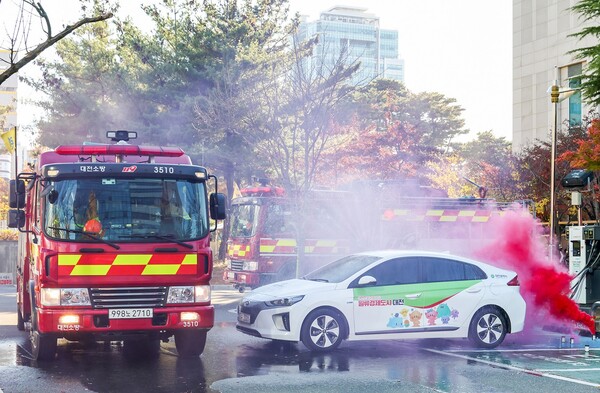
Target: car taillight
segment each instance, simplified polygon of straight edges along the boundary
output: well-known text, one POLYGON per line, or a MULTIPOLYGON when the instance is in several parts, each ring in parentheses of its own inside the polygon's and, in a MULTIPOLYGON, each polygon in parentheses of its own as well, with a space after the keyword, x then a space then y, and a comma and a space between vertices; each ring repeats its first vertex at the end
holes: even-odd
POLYGON ((506 284, 509 286, 520 286, 519 280, 518 279, 518 275, 517 275, 506 284))

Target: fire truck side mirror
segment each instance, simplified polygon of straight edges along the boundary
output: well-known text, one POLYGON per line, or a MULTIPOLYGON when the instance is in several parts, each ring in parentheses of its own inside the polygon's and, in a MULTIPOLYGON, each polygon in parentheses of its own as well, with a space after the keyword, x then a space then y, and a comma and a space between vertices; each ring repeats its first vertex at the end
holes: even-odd
POLYGON ((224 194, 220 193, 210 193, 210 215, 212 219, 217 220, 222 220, 226 218, 226 198, 224 194))
POLYGON ((22 210, 12 209, 8 211, 8 219, 7 226, 10 228, 22 228, 25 224, 25 212, 22 210))
POLYGON ((15 208, 20 209, 25 207, 25 184, 23 180, 10 180, 9 191, 9 207, 15 209, 15 208))

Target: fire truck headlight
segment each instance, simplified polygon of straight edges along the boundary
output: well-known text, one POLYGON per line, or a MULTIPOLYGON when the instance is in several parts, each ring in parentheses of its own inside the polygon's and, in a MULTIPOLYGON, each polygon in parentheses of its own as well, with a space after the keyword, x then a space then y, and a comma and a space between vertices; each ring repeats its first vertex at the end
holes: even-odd
POLYGON ((249 261, 251 262, 243 262, 243 270, 246 271, 257 271, 258 269, 258 262, 254 261, 249 261))
POLYGON ((195 287, 195 301, 198 302, 210 302, 211 300, 211 289, 210 285, 201 285, 195 287))
POLYGON ((198 286, 184 286, 170 287, 169 290, 167 301, 168 304, 188 303, 201 303, 210 302, 211 298, 211 290, 209 285, 202 285, 198 286))
POLYGON ((91 305, 89 294, 87 288, 41 288, 41 304, 45 306, 87 306, 91 305))

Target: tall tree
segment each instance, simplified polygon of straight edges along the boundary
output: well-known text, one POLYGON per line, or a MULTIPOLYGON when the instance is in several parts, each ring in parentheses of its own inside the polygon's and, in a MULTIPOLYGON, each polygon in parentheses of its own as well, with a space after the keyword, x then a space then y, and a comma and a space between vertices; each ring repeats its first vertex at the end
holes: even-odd
MULTIPOLYGON (((574 50, 569 53, 576 53, 578 58, 588 60, 581 80, 581 89, 583 97, 588 103, 596 106, 600 105, 600 44, 592 46, 585 47, 574 50)), ((579 0, 571 9, 580 15, 585 22, 593 22, 588 26, 581 29, 583 30, 571 35, 582 39, 589 36, 594 37, 596 41, 600 41, 600 26, 597 24, 600 19, 600 3, 595 0, 579 0)))
POLYGON ((479 132, 475 140, 456 146, 455 149, 465 162, 463 177, 487 189, 487 197, 494 198, 502 202, 508 202, 519 199, 526 199, 517 168, 517 157, 513 156, 510 143, 503 137, 495 137, 491 131, 479 132))
POLYGON ((51 20, 40 2, 24 0, 17 2, 0 2, 0 13, 4 15, 15 15, 12 32, 6 38, 7 45, 0 47, 9 51, 8 60, 0 59, 0 63, 6 63, 4 69, 0 74, 0 85, 10 77, 36 58, 43 52, 82 26, 111 18, 113 14, 110 9, 105 3, 95 2, 91 9, 90 16, 85 16, 88 11, 87 1, 81 1, 84 16, 72 24, 67 26, 57 34, 53 34, 51 20), (32 31, 32 26, 39 25, 38 21, 41 22, 42 30, 46 38, 40 42, 31 44, 29 37, 33 36, 32 31), (9 10, 10 5, 18 5, 18 10, 9 10))
POLYGON ((412 94, 401 82, 379 79, 356 91, 342 106, 335 120, 340 127, 345 128, 353 137, 342 146, 327 155, 326 160, 335 163, 335 177, 331 173, 331 168, 325 168, 322 174, 324 178, 344 178, 348 180, 354 177, 367 176, 384 179, 413 177, 417 176, 425 179, 426 164, 434 160, 443 152, 450 148, 452 140, 457 136, 468 132, 464 127, 464 121, 461 117, 462 109, 454 100, 437 93, 426 93, 412 94))

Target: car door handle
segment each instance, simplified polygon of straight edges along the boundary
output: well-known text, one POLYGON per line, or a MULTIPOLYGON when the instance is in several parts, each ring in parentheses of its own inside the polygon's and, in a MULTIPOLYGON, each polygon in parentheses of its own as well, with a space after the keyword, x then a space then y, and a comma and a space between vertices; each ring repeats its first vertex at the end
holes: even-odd
POLYGON ((471 288, 466 290, 467 293, 476 293, 480 292, 482 288, 471 288))
POLYGON ((406 298, 413 299, 419 298, 421 295, 421 293, 416 293, 418 294, 410 294, 406 295, 406 298))

